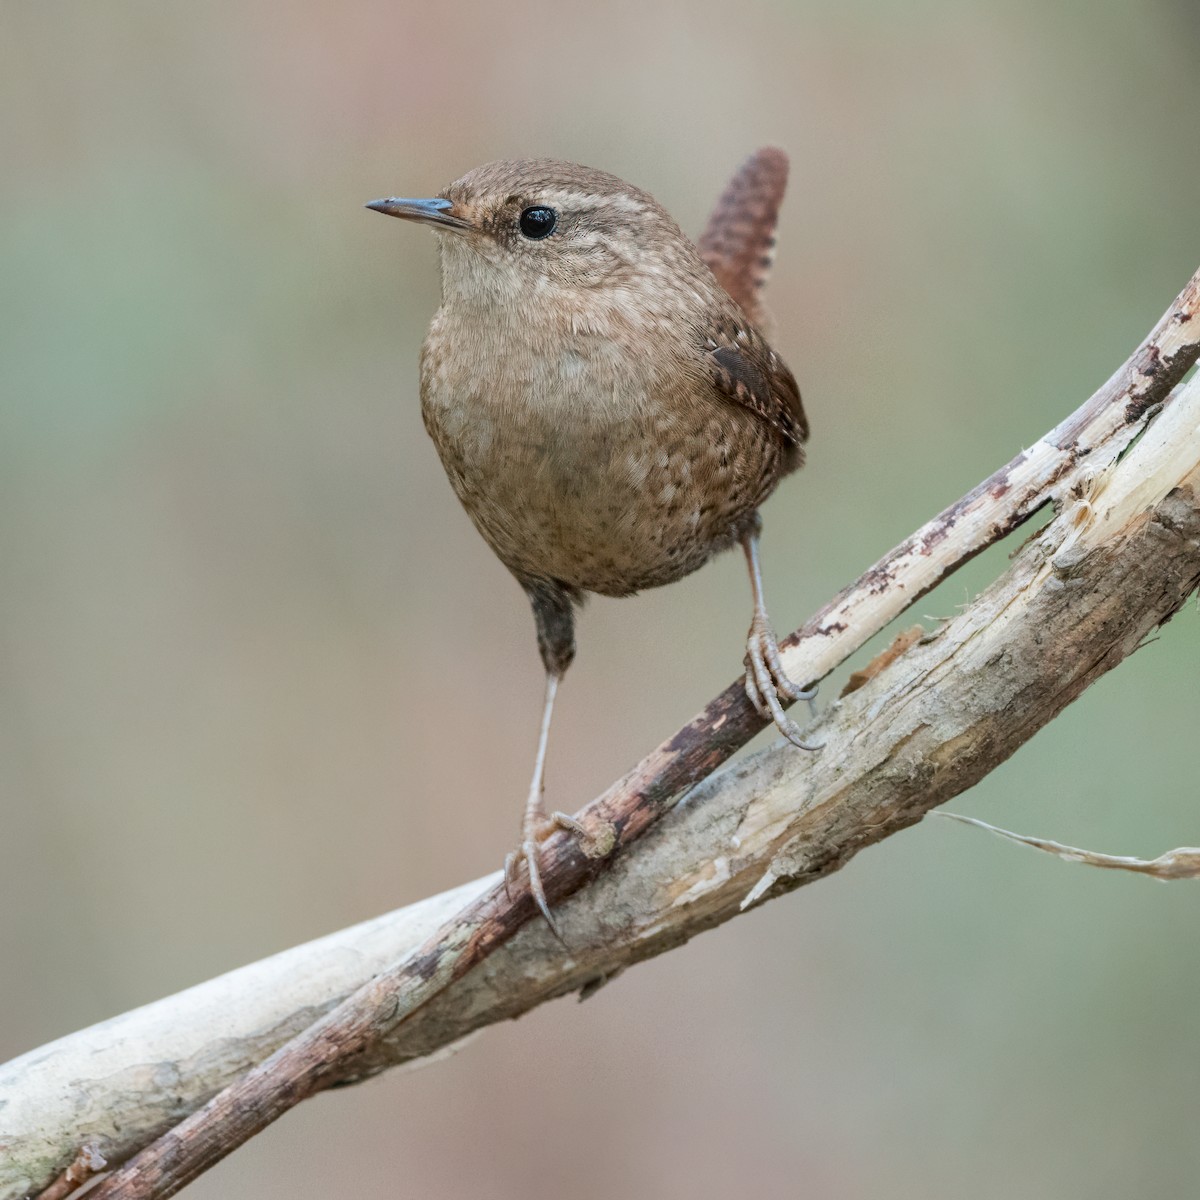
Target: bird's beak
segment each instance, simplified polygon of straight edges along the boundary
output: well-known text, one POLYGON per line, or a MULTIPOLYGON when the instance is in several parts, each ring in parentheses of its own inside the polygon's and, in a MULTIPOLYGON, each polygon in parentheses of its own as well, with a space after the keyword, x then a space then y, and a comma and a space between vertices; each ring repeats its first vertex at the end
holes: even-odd
POLYGON ((369 202, 364 207, 392 216, 431 225, 436 228, 467 229, 472 225, 454 211, 455 206, 450 200, 442 198, 429 198, 419 199, 392 197, 369 202))

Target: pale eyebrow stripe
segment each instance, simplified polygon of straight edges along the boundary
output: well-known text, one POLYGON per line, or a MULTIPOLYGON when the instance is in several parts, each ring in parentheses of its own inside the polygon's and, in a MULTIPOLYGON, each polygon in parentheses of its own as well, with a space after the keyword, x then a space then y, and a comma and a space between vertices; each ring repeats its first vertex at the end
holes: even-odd
POLYGON ((557 204, 567 208, 572 206, 615 209, 634 214, 646 211, 647 205, 633 196, 618 194, 600 194, 588 192, 548 191, 544 203, 557 204))

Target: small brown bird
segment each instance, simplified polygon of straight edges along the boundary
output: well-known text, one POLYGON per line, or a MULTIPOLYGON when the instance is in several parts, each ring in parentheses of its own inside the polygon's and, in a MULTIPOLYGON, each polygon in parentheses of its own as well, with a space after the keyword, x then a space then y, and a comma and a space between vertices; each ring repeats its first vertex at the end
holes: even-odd
POLYGON ((776 218, 787 179, 787 158, 777 149, 763 149, 746 161, 724 192, 698 245, 692 243, 651 195, 608 173, 554 160, 498 161, 474 169, 432 199, 390 198, 369 203, 368 208, 428 225, 439 235, 443 297, 423 346, 420 377, 423 419, 455 491, 484 538, 521 585, 531 602, 546 679, 545 704, 519 848, 506 862, 506 881, 520 858, 526 864, 531 892, 550 926, 555 928, 538 873, 538 844, 553 827, 583 830, 563 813, 545 814, 542 797, 547 741, 557 687, 575 654, 574 610, 590 592, 617 597, 675 581, 738 542, 745 549, 755 608, 747 645, 746 690, 754 706, 797 746, 812 750, 780 701, 811 699, 783 670, 763 596, 758 550, 759 508, 783 476, 801 465, 808 428, 794 376, 763 337, 760 294, 771 264, 776 218))

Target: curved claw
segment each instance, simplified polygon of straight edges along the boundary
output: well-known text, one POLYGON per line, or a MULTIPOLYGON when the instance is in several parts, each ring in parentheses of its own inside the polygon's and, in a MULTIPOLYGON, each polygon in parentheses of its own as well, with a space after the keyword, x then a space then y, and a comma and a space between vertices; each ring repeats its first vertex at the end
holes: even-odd
POLYGON ((585 841, 590 837, 583 824, 565 813, 555 811, 547 817, 542 817, 527 824, 523 831, 523 839, 519 849, 510 852, 506 857, 504 867, 504 883, 506 895, 511 901, 519 862, 524 861, 528 873, 530 893, 542 916, 559 942, 566 948, 566 943, 552 914, 541 878, 539 856, 540 847, 539 840, 554 830, 563 830, 585 841))
POLYGON ((556 939, 565 946, 560 930, 551 912, 541 880, 538 862, 538 842, 530 838, 522 843, 519 853, 525 862, 529 877, 530 892, 538 908, 556 939))
POLYGON ((795 684, 787 675, 782 663, 774 633, 766 621, 756 617, 751 627, 747 644, 747 668, 745 687, 750 702, 764 719, 771 720, 783 736, 794 745, 804 750, 813 751, 820 749, 824 743, 806 741, 800 728, 785 712, 780 701, 780 693, 792 700, 807 700, 815 716, 816 686, 806 690, 795 684))
POLYGON ((777 641, 772 630, 768 626, 759 639, 772 677, 778 690, 794 701, 808 701, 813 716, 817 716, 814 702, 820 685, 816 684, 806 690, 793 682, 787 674, 782 662, 777 641))

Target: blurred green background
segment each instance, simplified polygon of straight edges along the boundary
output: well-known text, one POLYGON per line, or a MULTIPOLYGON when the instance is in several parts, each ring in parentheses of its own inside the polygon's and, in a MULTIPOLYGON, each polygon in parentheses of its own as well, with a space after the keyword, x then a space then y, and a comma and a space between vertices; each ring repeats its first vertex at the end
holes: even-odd
MULTIPOLYGON (((217 0, 201 5, 8 0, 0 16, 0 1059, 240 964, 496 868, 517 832, 542 686, 527 604, 456 504, 418 417, 416 354, 439 292, 433 238, 360 208, 379 194, 428 194, 487 158, 553 154, 608 168, 648 188, 694 233, 733 167, 757 144, 778 142, 794 161, 770 300, 814 425, 809 467, 766 506, 765 569, 776 624, 788 630, 911 529, 1053 425, 1117 367, 1200 263, 1197 8, 1180 0, 1073 3, 545 3, 217 0)), ((510 1198, 791 1194, 826 1197, 1103 1197, 1192 1193, 1200 1164, 1196 1119, 1200 890, 1070 866, 931 820, 861 856, 843 872, 627 974, 582 1007, 563 1001, 482 1036, 450 1061, 308 1103, 192 1188, 195 1197, 401 1196, 510 1198)), ((1195 793, 1200 620, 1195 605, 956 806, 1007 826, 1116 853, 1152 854, 1200 839, 1195 793)), ((729 555, 677 586, 630 601, 591 603, 559 710, 548 780, 552 804, 573 810, 687 718, 738 671, 750 603, 741 561, 729 555)), ((919 605, 916 616, 950 614, 1005 564, 995 550, 919 605)))

